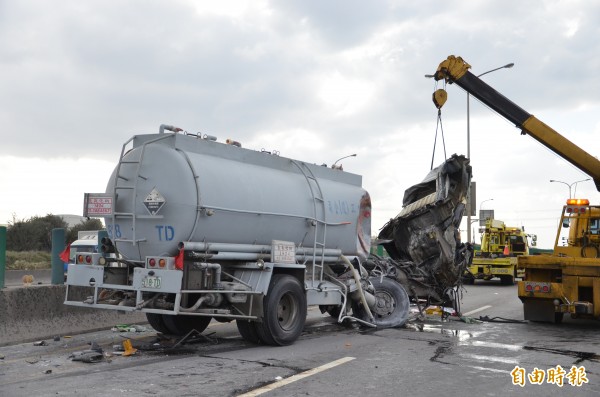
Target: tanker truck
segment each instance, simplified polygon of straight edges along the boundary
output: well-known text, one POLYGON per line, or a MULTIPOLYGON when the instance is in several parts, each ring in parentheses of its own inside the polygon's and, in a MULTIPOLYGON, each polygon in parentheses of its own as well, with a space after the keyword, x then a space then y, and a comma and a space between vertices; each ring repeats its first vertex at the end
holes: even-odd
POLYGON ((299 337, 304 327, 308 306, 318 306, 341 322, 352 320, 369 327, 400 327, 408 320, 410 299, 425 299, 433 303, 451 303, 472 251, 455 239, 464 208, 471 172, 467 158, 455 155, 429 173, 424 182, 406 196, 402 212, 387 225, 380 242, 389 246, 394 254, 389 258, 370 256, 371 238, 371 202, 369 194, 362 186, 362 177, 333 166, 317 165, 280 156, 276 153, 246 149, 236 141, 219 142, 212 136, 189 133, 170 125, 161 125, 158 133, 135 135, 124 144, 119 159, 104 192, 84 194, 84 216, 104 218, 108 236, 103 237, 100 252, 81 256, 81 261, 68 266, 65 304, 93 309, 144 312, 151 326, 160 333, 184 336, 193 331, 203 332, 212 320, 227 322, 235 320, 241 336, 249 342, 271 345, 289 345, 299 337))

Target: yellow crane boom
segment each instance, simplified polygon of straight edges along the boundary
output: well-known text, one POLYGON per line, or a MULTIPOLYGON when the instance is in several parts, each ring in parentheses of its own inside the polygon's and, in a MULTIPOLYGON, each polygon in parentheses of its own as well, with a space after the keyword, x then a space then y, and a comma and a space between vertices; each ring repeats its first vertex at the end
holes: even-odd
MULTIPOLYGON (((544 123, 511 101, 468 70, 471 66, 460 57, 450 56, 440 63, 434 75, 435 80, 443 80, 450 84, 455 83, 469 93, 520 128, 523 134, 529 135, 584 172, 593 179, 598 191, 600 191, 600 161, 544 123)), ((445 100, 445 94, 434 94, 434 101, 439 108, 445 100)))

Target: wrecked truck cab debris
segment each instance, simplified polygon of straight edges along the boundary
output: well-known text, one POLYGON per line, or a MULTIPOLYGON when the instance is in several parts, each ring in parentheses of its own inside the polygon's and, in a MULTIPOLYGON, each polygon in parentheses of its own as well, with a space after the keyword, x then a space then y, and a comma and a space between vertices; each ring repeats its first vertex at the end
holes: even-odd
POLYGON ((460 284, 462 275, 472 259, 473 253, 472 245, 460 242, 460 224, 465 210, 472 172, 468 158, 455 154, 439 166, 430 171, 423 181, 411 187, 405 191, 402 211, 382 228, 378 236, 379 241, 389 254, 390 258, 370 257, 367 267, 377 268, 385 274, 395 279, 406 288, 412 298, 425 298, 433 304, 448 304, 454 299, 453 288, 460 284))

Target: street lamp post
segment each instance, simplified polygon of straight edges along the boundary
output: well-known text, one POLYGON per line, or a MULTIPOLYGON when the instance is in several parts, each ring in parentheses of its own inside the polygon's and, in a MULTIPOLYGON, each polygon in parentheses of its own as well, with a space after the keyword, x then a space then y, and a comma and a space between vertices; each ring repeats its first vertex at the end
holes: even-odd
POLYGON ((353 154, 349 155, 342 157, 337 160, 332 164, 331 168, 336 168, 336 164, 340 161, 346 158, 352 157, 356 157, 358 155, 356 154, 353 154))
MULTIPOLYGON (((470 161, 471 158, 470 153, 470 95, 467 91, 467 157, 470 161)), ((512 68, 514 65, 514 63, 510 63, 487 71, 476 76, 479 77, 501 69, 508 68, 512 68)), ((468 207, 467 222, 470 226, 471 222, 471 206, 470 193, 468 199, 469 206, 468 207)), ((471 239, 471 228, 469 227, 467 234, 467 239, 470 243, 471 239)))
POLYGON ((574 185, 575 187, 574 192, 576 195, 576 187, 577 183, 587 181, 591 179, 592 178, 585 178, 587 179, 577 181, 570 184, 569 183, 557 180, 550 180, 550 182, 553 182, 565 184, 569 189, 569 198, 571 198, 573 197, 571 193, 572 193, 571 189, 574 185))
POLYGON ((483 200, 480 202, 480 206, 479 207, 481 211, 482 209, 483 203, 484 203, 488 201, 492 201, 495 199, 491 198, 489 199, 483 200))

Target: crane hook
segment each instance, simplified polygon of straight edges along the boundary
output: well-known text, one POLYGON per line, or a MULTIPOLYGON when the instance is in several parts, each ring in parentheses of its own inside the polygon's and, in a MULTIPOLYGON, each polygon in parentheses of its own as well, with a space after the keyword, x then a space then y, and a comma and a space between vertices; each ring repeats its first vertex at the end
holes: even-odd
POLYGON ((445 103, 447 99, 447 92, 443 89, 437 89, 433 94, 432 98, 433 102, 437 109, 441 109, 441 108, 445 103))

